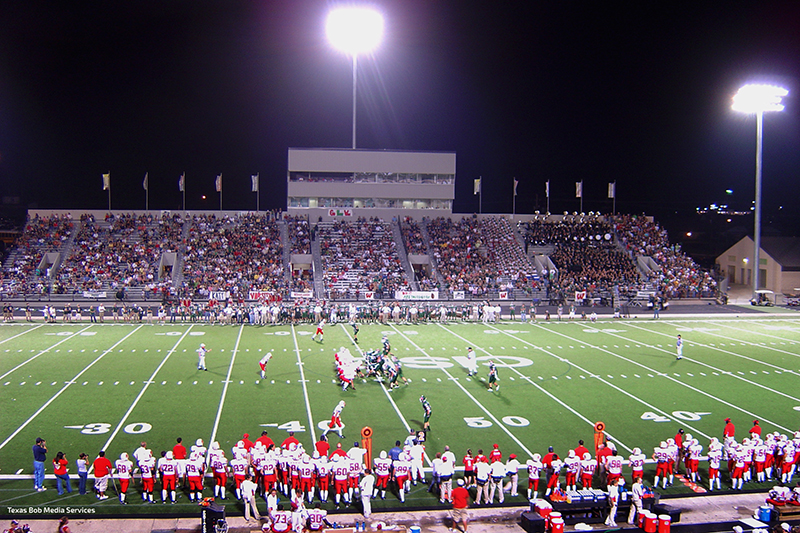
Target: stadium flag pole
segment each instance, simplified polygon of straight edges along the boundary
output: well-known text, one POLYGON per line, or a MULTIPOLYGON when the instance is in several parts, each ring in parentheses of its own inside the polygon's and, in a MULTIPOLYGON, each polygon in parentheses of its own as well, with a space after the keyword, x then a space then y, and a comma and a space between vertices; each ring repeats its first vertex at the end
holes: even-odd
POLYGON ((179 190, 182 194, 183 212, 184 210, 184 214, 186 210, 185 195, 185 172, 184 172, 180 175, 178 186, 179 184, 179 190))
POLYGON ((216 190, 219 194, 220 200, 220 211, 222 211, 222 173, 219 173, 221 174, 217 175, 215 184, 216 186, 216 190))
POLYGON ((615 209, 616 201, 616 181, 609 183, 608 188, 608 197, 612 199, 612 214, 616 215, 616 207, 615 209))
POLYGON ((517 190, 518 180, 515 178, 513 178, 513 193, 512 214, 512 220, 516 213, 516 202, 517 190))
POLYGON ((478 181, 478 185, 479 205, 479 214, 482 214, 482 176, 480 176, 478 181))
POLYGON ((149 174, 150 173, 146 172, 143 182, 143 187, 146 192, 146 211, 149 211, 149 174))
POLYGON ((251 175, 252 187, 252 192, 256 192, 257 206, 257 212, 260 212, 260 199, 259 184, 260 172, 255 175, 251 175))
POLYGON ((103 189, 108 191, 108 210, 111 211, 111 195, 110 176, 110 172, 102 175, 103 181, 103 189))
POLYGON ((547 208, 546 213, 549 214, 550 212, 550 182, 548 179, 545 184, 546 202, 546 206, 547 208))

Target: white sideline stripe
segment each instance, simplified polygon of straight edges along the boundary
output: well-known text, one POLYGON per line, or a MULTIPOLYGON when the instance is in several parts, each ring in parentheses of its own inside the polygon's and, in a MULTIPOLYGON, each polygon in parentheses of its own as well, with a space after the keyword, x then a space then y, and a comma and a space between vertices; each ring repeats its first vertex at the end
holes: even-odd
MULTIPOLYGON (((640 367, 646 369, 679 385, 734 409, 747 414, 752 417, 769 423, 788 432, 793 432, 793 431, 756 414, 748 411, 742 408, 690 385, 678 380, 664 372, 660 372, 638 362, 615 353, 606 349, 586 343, 586 344, 611 355, 640 367)), ((671 351, 645 343, 638 343, 644 346, 671 354, 671 351)), ((702 432, 693 428, 693 431, 710 438, 702 432)), ((681 421, 680 424, 690 427, 685 421, 681 421)), ((557 334, 571 338, 558 332, 557 334)), ((609 336, 615 334, 607 333, 609 336)), ((686 356, 682 359, 687 360, 686 356)), ((669 418, 674 419, 670 415, 669 418)))
POLYGON ((293 323, 291 326, 293 340, 302 382, 302 386, 306 405, 307 414, 309 422, 309 428, 311 432, 312 439, 312 443, 317 443, 316 430, 311 409, 307 386, 307 381, 304 372, 304 366, 300 354, 300 350, 297 338, 295 325, 293 323))
POLYGON ((4 344, 4 343, 17 338, 33 331, 40 328, 46 324, 43 323, 28 329, 18 334, 8 338, 1 341, 0 340, 0 344, 4 344))
MULTIPOLYGON (((745 330, 721 323, 717 320, 708 322, 710 323, 745 333, 751 333, 791 343, 800 343, 800 340, 793 339, 770 334, 759 331, 755 331, 745 330)), ((784 352, 786 353, 800 358, 800 355, 793 352, 784 352)), ((789 321, 792 326, 799 326, 793 321, 789 321)), ((785 320, 780 320, 780 322, 785 322, 785 320)), ((701 333, 710 333, 705 331, 704 331, 701 333)), ((764 345, 757 345, 760 346, 769 347, 764 345)), ((740 343, 744 341, 736 341, 740 343)))
MULTIPOLYGON (((392 397, 387 390, 383 381, 378 381, 384 393, 396 412, 408 433, 412 432, 410 426, 392 397)), ((353 340, 343 323, 339 323, 352 343, 353 340)), ((426 461, 428 465, 432 465, 432 463, 427 453, 428 452, 423 452, 426 461)), ((363 358, 364 352, 359 345, 353 343, 363 358)))
POLYGON ((231 358, 226 378, 223 383, 224 384, 214 424, 209 442, 209 446, 215 441, 221 416, 229 385, 231 381, 230 379, 235 360, 237 355, 241 337, 244 329, 244 323, 240 327, 240 328, 231 358))
MULTIPOLYGON (((703 436, 709 439, 712 438, 703 432, 689 425, 686 421, 678 420, 670 414, 646 402, 640 398, 613 384, 604 379, 597 374, 581 367, 574 362, 564 358, 562 358, 539 346, 540 350, 557 359, 567 361, 574 367, 586 373, 591 378, 596 379, 651 409, 652 411, 661 413, 668 418, 692 430, 692 432, 703 436)), ((561 333, 536 325, 537 328, 557 334, 581 344, 603 351, 618 357, 615 353, 583 341, 578 340, 561 333)), ((520 341, 535 347, 532 343, 516 337, 509 333, 503 332, 505 334, 520 341)), ((660 376, 662 373, 651 370, 660 376)), ((638 365, 646 368, 644 365, 638 365)))
MULTIPOLYGON (((530 384, 575 415, 580 419, 584 421, 588 424, 594 427, 595 423, 590 420, 554 395, 529 379, 522 380, 530 384)), ((476 347, 483 352, 491 356, 502 358, 503 356, 492 353, 476 344, 471 342, 440 324, 440 327, 468 344, 476 347)), ((632 448, 629 447, 608 432, 604 432, 614 442, 625 448, 628 452, 632 452, 632 448)), ((513 371, 519 376, 524 378, 523 374, 513 367, 508 367, 509 370, 513 371)))
MULTIPOLYGON (((749 380, 733 373, 729 371, 725 371, 709 364, 690 357, 684 356, 684 359, 740 380, 757 387, 768 391, 772 393, 792 400, 796 402, 800 402, 800 398, 795 397, 788 394, 749 380)), ((747 360, 762 365, 778 370, 784 373, 791 374, 797 376, 797 372, 793 371, 755 359, 727 350, 694 341, 684 341, 688 344, 691 344, 703 347, 747 360)), ((635 326, 632 326, 638 329, 660 335, 670 336, 670 335, 635 326)), ((770 348, 770 347, 744 341, 740 341, 733 339, 739 342, 743 342, 758 347, 770 348)), ((661 348, 658 349, 665 351, 661 348)))
MULTIPOLYGON (((488 416, 524 451, 532 458, 533 453, 499 420, 485 407, 456 379, 451 381, 458 387, 488 416)), ((405 335, 393 324, 388 325, 419 351, 432 361, 434 360, 425 350, 415 343, 409 337, 405 335)), ((451 379, 454 377, 444 368, 439 368, 451 379)))
MULTIPOLYGON (((144 385, 144 386, 120 421, 116 428, 101 449, 101 450, 105 451, 123 426, 130 415, 150 385, 157 374, 166 362, 175 351, 177 347, 188 334, 191 330, 193 326, 193 323, 176 342, 172 349, 169 350, 164 358, 144 385)), ((145 325, 141 324, 134 332, 145 325)))
MULTIPOLYGON (((91 324, 82 330, 67 337, 45 349, 40 351, 40 352, 26 360, 0 376, 0 380, 4 378, 18 369, 39 357, 62 343, 72 339, 76 336, 85 331, 91 328, 91 324)), ((17 336, 9 338, 5 340, 11 340, 17 336)), ((42 324, 36 327, 43 327, 44 324, 42 324)), ((28 331, 34 331, 32 329, 28 331)))
POLYGON ((37 416, 63 393, 72 384, 83 374, 91 368, 94 364, 98 362, 107 354, 132 335, 143 326, 140 325, 101 354, 69 381, 54 395, 18 428, 0 444, 0 450, 4 447, 23 429, 34 420, 37 416))

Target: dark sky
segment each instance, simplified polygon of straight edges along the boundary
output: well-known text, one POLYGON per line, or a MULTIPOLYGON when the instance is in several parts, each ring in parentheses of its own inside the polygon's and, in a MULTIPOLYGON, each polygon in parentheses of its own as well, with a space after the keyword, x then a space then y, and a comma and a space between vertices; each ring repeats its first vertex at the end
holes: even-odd
MULTIPOLYGON (((800 2, 598 2, 481 2, 414 0, 385 0, 374 3, 385 13, 386 35, 374 57, 360 59, 358 146, 364 148, 456 151, 458 179, 454 211, 477 212, 479 199, 472 194, 472 178, 484 176, 483 212, 512 212, 512 177, 520 179, 517 213, 544 209, 544 181, 551 180, 551 211, 578 210, 573 182, 585 180, 584 210, 610 210, 606 183, 617 180, 618 210, 659 214, 727 201, 749 207, 754 183, 755 119, 730 111, 730 99, 741 84, 754 79, 780 82, 790 89, 786 112, 765 119, 764 186, 765 208, 771 210, 800 198, 800 2)), ((254 209, 249 174, 261 172, 261 209, 284 207, 287 147, 349 147, 351 130, 351 60, 329 47, 324 34, 325 15, 332 3, 314 0, 74 2, 32 1, 0 3, 0 195, 20 198, 21 205, 51 208, 106 208, 108 199, 101 187, 101 173, 111 171, 114 209, 144 209, 143 175, 150 172, 150 208, 175 210, 182 205, 176 181, 183 170, 187 176, 187 208, 218 208, 213 177, 223 172, 225 209, 254 209)))

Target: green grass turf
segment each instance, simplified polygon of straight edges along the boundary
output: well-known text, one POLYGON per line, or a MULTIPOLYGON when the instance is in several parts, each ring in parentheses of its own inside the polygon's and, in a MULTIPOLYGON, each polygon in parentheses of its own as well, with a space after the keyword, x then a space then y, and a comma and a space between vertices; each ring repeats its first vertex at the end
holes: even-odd
MULTIPOLYGON (((496 442, 506 457, 515 452, 523 464, 531 452, 544 454, 551 444, 562 457, 582 439, 592 448, 594 423, 602 420, 625 459, 636 446, 650 455, 654 446, 683 428, 707 447, 709 437, 721 435, 724 417, 732 417, 740 439, 757 418, 764 430, 790 434, 798 428, 800 353, 800 321, 787 317, 754 318, 722 317, 624 321, 473 324, 363 325, 355 347, 347 324, 327 325, 324 343, 312 341, 313 325, 262 327, 187 325, 3 324, 0 331, 0 515, 8 515, 11 507, 74 506, 95 514, 194 513, 195 509, 184 496, 176 506, 141 505, 136 484, 125 508, 113 498, 100 503, 92 495, 57 496, 54 480, 47 480, 48 492, 32 492, 32 446, 37 435, 48 439, 48 460, 63 450, 70 461, 74 486, 78 486, 74 461, 81 451, 93 457, 104 448, 113 462, 123 450, 131 454, 143 439, 155 453, 171 448, 179 435, 188 446, 198 438, 217 441, 228 451, 247 431, 253 439, 265 428, 278 444, 292 430, 309 450, 339 399, 345 399, 343 448, 351 447, 365 425, 374 429, 373 450, 388 449, 422 424, 421 393, 427 396, 433 408, 427 451, 430 458, 448 444, 460 459, 466 449, 489 451, 496 442), (335 379, 332 354, 342 345, 354 352, 380 347, 382 335, 388 335, 411 383, 389 393, 377 382, 358 380, 357 390, 342 392, 335 379), (475 348, 482 366, 478 379, 468 377, 461 363, 468 345, 475 348), (490 357, 499 365, 501 391, 487 392, 485 363, 490 357), (198 371, 195 351, 202 341, 209 346, 208 372, 198 371), (258 361, 267 350, 274 350, 265 381, 260 379, 258 361), (676 361, 674 341, 679 332, 684 338, 684 360, 676 361)), ((407 497, 408 506, 436 505, 435 499, 419 486, 407 497)), ((692 490, 678 483, 666 492, 680 493, 692 490)), ((395 496, 374 506, 396 506, 395 496)), ((652 466, 648 465, 645 476, 652 482, 652 466)))

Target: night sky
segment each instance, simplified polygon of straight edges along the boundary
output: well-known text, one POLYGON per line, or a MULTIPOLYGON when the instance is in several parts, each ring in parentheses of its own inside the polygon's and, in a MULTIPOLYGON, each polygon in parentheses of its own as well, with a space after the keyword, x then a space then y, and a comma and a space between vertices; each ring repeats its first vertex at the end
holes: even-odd
MULTIPOLYGON (((544 182, 551 180, 551 212, 579 210, 573 182, 584 179, 584 210, 611 211, 606 184, 617 180, 617 210, 660 215, 687 213, 716 201, 748 209, 754 193, 755 119, 730 111, 730 98, 742 84, 752 80, 778 82, 790 89, 786 111, 765 118, 764 193, 766 214, 793 207, 800 194, 800 2, 614 2, 483 2, 412 0, 385 0, 374 3, 385 15, 387 34, 372 57, 359 59, 359 148, 456 151, 457 159, 456 213, 478 212, 478 197, 472 194, 472 179, 484 177, 483 212, 512 212, 512 178, 519 179, 517 213, 545 210, 544 182)), ((0 3, 0 195, 25 207, 82 209, 108 207, 100 174, 111 171, 114 209, 144 209, 142 178, 149 171, 151 209, 180 209, 177 178, 186 171, 188 209, 219 208, 213 177, 223 172, 225 209, 255 209, 249 175, 261 173, 261 209, 285 208, 287 147, 350 147, 351 128, 351 60, 328 45, 323 29, 330 2, 308 0, 75 2, 33 1, 0 3)))

